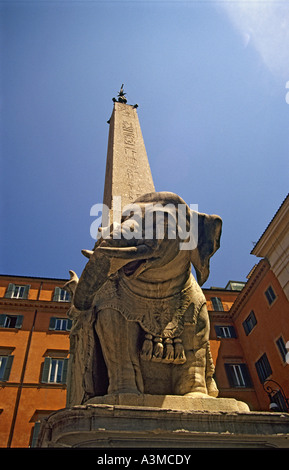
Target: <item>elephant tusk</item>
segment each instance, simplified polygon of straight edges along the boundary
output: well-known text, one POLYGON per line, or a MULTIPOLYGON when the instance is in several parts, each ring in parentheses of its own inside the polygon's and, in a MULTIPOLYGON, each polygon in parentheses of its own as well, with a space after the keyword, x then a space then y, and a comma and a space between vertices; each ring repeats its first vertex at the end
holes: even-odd
POLYGON ((144 244, 142 244, 135 247, 111 247, 101 246, 96 249, 99 250, 104 254, 111 257, 129 259, 134 259, 145 258, 152 254, 153 251, 152 248, 144 244))
POLYGON ((74 271, 70 270, 69 269, 70 279, 70 280, 65 283, 63 287, 63 289, 69 292, 73 295, 76 288, 79 280, 77 275, 74 271))
POLYGON ((90 258, 93 253, 93 251, 89 250, 83 250, 85 249, 81 250, 81 252, 86 258, 90 258))

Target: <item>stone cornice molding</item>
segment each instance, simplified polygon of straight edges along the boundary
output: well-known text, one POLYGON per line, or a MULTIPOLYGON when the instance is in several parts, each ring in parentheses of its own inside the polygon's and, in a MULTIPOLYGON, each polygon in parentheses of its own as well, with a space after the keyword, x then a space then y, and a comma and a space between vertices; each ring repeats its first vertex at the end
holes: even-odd
POLYGON ((36 300, 22 299, 4 298, 0 298, 0 307, 4 308, 13 308, 21 310, 28 310, 34 309, 45 310, 49 309, 50 310, 57 310, 63 312, 67 312, 70 307, 70 302, 60 302, 46 301, 36 300))
POLYGON ((255 268, 252 273, 245 286, 236 299, 229 312, 229 317, 234 320, 239 316, 240 310, 246 303, 258 285, 264 277, 270 268, 269 262, 265 259, 262 259, 255 268))
POLYGON ((213 321, 222 321, 231 320, 231 310, 227 311, 211 311, 209 310, 208 312, 210 320, 213 321))
POLYGON ((273 248, 272 240, 277 240, 282 238, 284 234, 288 233, 289 217, 289 193, 274 216, 250 253, 258 257, 268 257, 273 248))

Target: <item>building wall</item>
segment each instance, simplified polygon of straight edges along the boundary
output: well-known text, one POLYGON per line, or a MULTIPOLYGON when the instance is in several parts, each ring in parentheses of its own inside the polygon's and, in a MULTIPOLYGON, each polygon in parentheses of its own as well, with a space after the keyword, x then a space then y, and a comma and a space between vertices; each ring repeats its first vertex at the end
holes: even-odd
POLYGON ((228 398, 234 398, 248 404, 251 410, 259 410, 260 408, 258 399, 255 391, 252 386, 248 386, 232 387, 228 377, 225 364, 245 364, 248 368, 247 359, 244 353, 242 345, 239 340, 239 333, 238 328, 231 317, 231 309, 241 292, 222 289, 209 289, 204 291, 207 301, 207 306, 209 311, 210 321, 210 341, 213 358, 215 366, 215 378, 219 391, 219 397, 228 398), (218 336, 220 327, 232 327, 235 334, 231 337, 218 336), (213 305, 211 301, 211 297, 219 297, 222 301, 223 310, 217 311, 213 309, 213 305))
POLYGON ((276 342, 281 336, 286 344, 289 339, 289 303, 285 294, 278 280, 271 269, 269 263, 265 260, 261 260, 255 269, 244 290, 238 299, 238 302, 232 310, 232 314, 238 333, 240 345, 245 353, 244 356, 248 365, 254 388, 258 397, 259 409, 264 410, 268 410, 269 401, 268 396, 258 375, 256 367, 256 362, 266 353, 272 372, 267 378, 274 380, 280 384, 289 398, 289 365, 281 354, 277 346, 276 342), (243 324, 252 310, 256 316, 257 323, 247 336, 243 324), (276 297, 270 305, 266 297, 265 292, 270 285, 272 287, 276 297))
POLYGON ((52 301, 56 288, 64 284, 65 280, 56 280, 6 276, 0 276, 0 315, 23 316, 21 328, 14 328, 0 327, 0 356, 12 355, 13 359, 12 365, 8 380, 0 380, 0 443, 1 447, 30 447, 35 422, 55 410, 65 407, 66 397, 66 384, 60 383, 42 383, 42 376, 45 357, 67 358, 69 350, 69 332, 50 330, 49 326, 51 317, 66 318, 69 302, 52 301), (18 285, 30 285, 27 299, 4 298, 10 283, 18 285))
POLYGON ((288 274, 289 268, 289 194, 288 194, 265 230, 251 252, 254 256, 265 258, 269 261, 271 269, 275 275, 279 282, 289 302, 289 278, 288 274))
MULTIPOLYGON (((0 447, 28 447, 32 445, 33 432, 37 427, 37 422, 54 411, 65 407, 66 399, 66 383, 43 383, 44 365, 47 358, 67 359, 69 354, 69 331, 51 329, 51 318, 65 318, 69 307, 69 302, 55 300, 55 289, 62 286, 66 280, 29 278, 13 276, 0 276, 0 323, 3 315, 23 315, 23 320, 20 328, 12 328, 0 327, 0 355, 13 355, 13 361, 8 380, 0 380, 0 447), (5 298, 10 283, 17 285, 31 285, 26 299, 5 298)), ((230 397, 246 402, 252 410, 268 410, 268 398, 256 372, 255 363, 265 351, 272 367, 272 377, 280 383, 288 393, 288 377, 289 365, 281 361, 275 342, 282 333, 284 340, 289 340, 288 303, 281 287, 266 261, 262 260, 241 292, 225 289, 204 289, 211 324, 210 337, 211 348, 216 370, 215 375, 220 397, 230 397), (228 365, 246 365, 251 379, 250 386, 231 386, 227 369, 228 365), (243 323, 253 308, 257 318, 257 324, 249 335, 245 334, 243 323), (264 292, 271 284, 276 294, 276 300, 269 307, 264 292), (220 327, 233 328, 234 335, 223 337, 220 333, 220 327)))

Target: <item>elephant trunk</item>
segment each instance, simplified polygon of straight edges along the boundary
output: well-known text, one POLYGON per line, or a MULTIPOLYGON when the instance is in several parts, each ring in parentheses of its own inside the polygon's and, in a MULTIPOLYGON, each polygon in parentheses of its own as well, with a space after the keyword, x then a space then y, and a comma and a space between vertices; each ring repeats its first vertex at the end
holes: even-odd
POLYGON ((106 282, 110 268, 110 261, 107 257, 100 253, 96 250, 91 256, 83 271, 76 288, 73 299, 74 305, 77 309, 82 311, 87 310, 91 307, 94 295, 102 286, 106 282))
POLYGON ((95 250, 93 253, 83 249, 84 256, 89 256, 89 260, 86 265, 80 278, 74 293, 74 305, 79 311, 88 310, 92 305, 94 296, 107 280, 111 274, 115 273, 125 265, 131 262, 146 258, 152 256, 153 249, 145 244, 141 244, 137 246, 123 247, 107 246, 107 244, 104 240, 95 250))

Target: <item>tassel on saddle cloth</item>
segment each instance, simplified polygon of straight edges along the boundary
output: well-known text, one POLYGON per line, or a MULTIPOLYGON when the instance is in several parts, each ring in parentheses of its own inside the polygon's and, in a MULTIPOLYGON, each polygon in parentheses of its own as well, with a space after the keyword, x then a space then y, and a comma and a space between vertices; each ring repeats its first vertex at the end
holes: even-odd
POLYGON ((183 330, 185 323, 195 323, 199 311, 206 301, 195 280, 187 287, 175 295, 163 298, 151 298, 143 297, 131 291, 125 283, 120 280, 108 281, 98 293, 95 303, 96 310, 101 310, 105 308, 110 308, 118 311, 129 321, 134 321, 139 323, 145 333, 145 337, 140 354, 141 358, 148 361, 178 364, 182 364, 186 362, 186 358, 182 341, 179 337, 183 330))
POLYGON ((182 364, 186 362, 186 358, 184 348, 182 344, 182 340, 180 338, 176 338, 173 340, 170 338, 165 338, 164 340, 160 337, 154 337, 150 334, 146 333, 140 356, 143 360, 155 362, 160 362, 168 364, 171 363, 178 364, 182 364))

